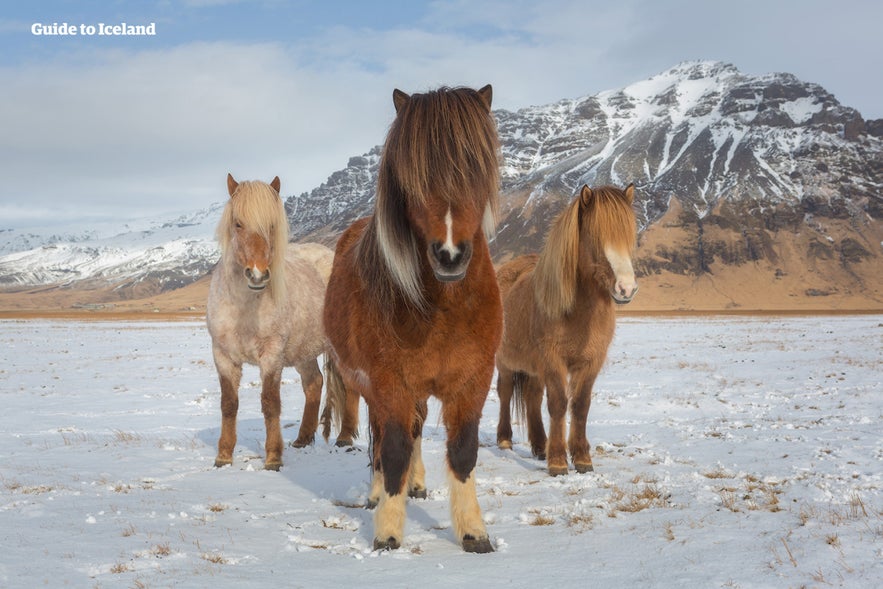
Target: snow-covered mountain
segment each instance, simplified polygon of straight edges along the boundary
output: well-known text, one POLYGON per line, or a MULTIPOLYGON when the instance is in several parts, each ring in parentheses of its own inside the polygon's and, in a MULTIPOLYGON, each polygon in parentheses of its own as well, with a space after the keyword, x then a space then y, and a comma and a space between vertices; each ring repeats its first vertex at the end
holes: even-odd
MULTIPOLYGON (((883 214, 883 121, 867 121, 820 86, 800 81, 791 74, 745 75, 731 65, 717 62, 686 62, 651 78, 617 90, 513 111, 495 110, 503 151, 503 213, 493 248, 498 259, 539 248, 551 220, 581 185, 636 183, 636 205, 641 231, 637 266, 641 275, 722 276, 729 269, 752 264, 775 281, 787 276, 809 282, 806 291, 820 294, 866 289, 880 303, 883 262, 881 218, 883 214)), ((168 286, 194 279, 210 267, 218 255, 210 244, 217 208, 195 216, 203 220, 182 233, 174 222, 110 237, 36 244, 37 248, 22 252, 22 236, 0 238, 0 284, 23 285, 89 279, 128 281, 164 276, 168 286), (173 276, 171 267, 188 269, 173 276)), ((294 239, 315 239, 330 243, 352 220, 371 213, 380 148, 353 158, 313 191, 286 199, 294 239)))
POLYGON ((170 219, 147 219, 122 223, 101 222, 87 229, 55 225, 23 231, 0 230, 0 288, 9 290, 42 285, 54 285, 72 287, 99 287, 114 285, 125 288, 140 284, 146 286, 146 292, 170 290, 189 284, 208 273, 219 257, 214 232, 223 204, 218 204, 208 209, 170 219))

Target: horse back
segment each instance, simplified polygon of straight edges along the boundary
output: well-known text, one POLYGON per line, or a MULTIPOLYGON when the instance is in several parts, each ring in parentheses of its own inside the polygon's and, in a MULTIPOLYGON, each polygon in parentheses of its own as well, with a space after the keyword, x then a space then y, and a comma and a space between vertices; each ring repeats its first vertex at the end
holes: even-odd
POLYGON ((289 244, 286 253, 286 257, 290 259, 299 258, 304 260, 316 268, 326 286, 330 275, 334 256, 334 252, 323 244, 309 242, 307 243, 289 244))
POLYGON ((537 263, 539 256, 536 254, 527 254, 516 258, 505 263, 497 269, 496 275, 500 290, 501 297, 505 300, 517 280, 524 275, 533 271, 537 263))

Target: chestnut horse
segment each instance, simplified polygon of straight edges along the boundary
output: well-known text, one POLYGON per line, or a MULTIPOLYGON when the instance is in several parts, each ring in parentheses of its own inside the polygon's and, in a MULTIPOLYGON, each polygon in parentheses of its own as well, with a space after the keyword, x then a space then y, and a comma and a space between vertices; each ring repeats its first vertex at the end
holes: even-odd
POLYGON ((292 245, 288 243, 288 222, 279 193, 280 184, 278 176, 269 184, 256 181, 237 182, 228 174, 227 181, 230 198, 224 210, 216 234, 223 255, 212 276, 207 305, 207 325, 212 338, 212 351, 220 382, 222 422, 215 467, 231 464, 236 440, 236 420, 239 402, 238 391, 244 362, 259 366, 262 385, 261 404, 266 427, 265 469, 278 470, 282 464, 283 440, 280 427, 281 400, 280 388, 283 366, 294 366, 300 375, 306 399, 298 437, 291 445, 301 448, 312 443, 316 432, 323 379, 316 358, 328 349, 321 321, 325 290, 333 258, 332 250, 318 244, 292 245))
POLYGON ((392 97, 397 114, 386 139, 379 171, 374 215, 356 222, 339 238, 326 297, 324 323, 344 384, 366 399, 373 442, 373 475, 371 503, 376 501, 374 549, 393 549, 402 545, 406 512, 406 491, 413 496, 426 496, 420 439, 430 394, 442 402, 442 419, 447 431, 447 460, 453 531, 465 551, 492 552, 477 498, 473 471, 477 461, 479 421, 494 371, 494 357, 502 330, 501 302, 486 238, 493 231, 499 196, 499 145, 491 107, 492 89, 489 85, 477 91, 468 88, 442 89, 410 96, 396 89, 392 97))
POLYGON ((605 361, 608 347, 614 335, 615 321, 614 303, 627 304, 637 292, 637 286, 631 260, 636 240, 636 223, 632 206, 634 187, 630 185, 624 190, 608 186, 594 189, 584 186, 580 194, 556 220, 540 255, 523 256, 503 265, 497 273, 504 304, 504 334, 497 358, 500 416, 497 433, 498 446, 505 449, 512 448, 510 405, 514 389, 517 406, 527 422, 528 436, 534 457, 546 458, 550 475, 559 475, 568 473, 567 448, 578 473, 593 470, 589 444, 586 437, 586 425, 593 385, 605 361), (550 422, 548 446, 541 413, 544 387, 547 393, 550 422), (565 421, 568 403, 570 407, 570 430, 565 449, 565 421))

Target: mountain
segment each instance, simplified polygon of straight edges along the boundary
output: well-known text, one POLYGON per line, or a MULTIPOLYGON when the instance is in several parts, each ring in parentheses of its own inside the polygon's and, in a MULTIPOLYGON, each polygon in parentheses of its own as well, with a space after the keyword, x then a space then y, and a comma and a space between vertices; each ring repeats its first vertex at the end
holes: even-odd
POLYGON ((42 287, 76 289, 103 289, 110 286, 115 299, 137 298, 186 286, 208 273, 220 257, 213 234, 223 205, 219 204, 208 209, 187 214, 171 219, 147 219, 122 223, 100 222, 85 231, 79 227, 51 226, 23 231, 8 230, 0 231, 0 289, 10 291, 42 287))
MULTIPOLYGON (((582 184, 635 184, 640 235, 636 266, 646 307, 671 309, 842 308, 883 309, 883 191, 883 120, 867 121, 817 84, 806 83, 787 73, 747 76, 731 65, 717 62, 686 62, 651 78, 617 90, 514 111, 495 110, 503 153, 503 211, 492 249, 498 261, 540 248, 550 222, 582 184)), ((0 283, 17 285, 103 280, 129 284, 165 280, 154 292, 194 279, 216 260, 205 241, 193 239, 182 249, 154 241, 151 255, 142 247, 136 274, 130 263, 87 264, 67 263, 57 250, 70 247, 82 254, 114 259, 113 247, 136 249, 141 232, 120 235, 92 250, 93 239, 75 244, 40 244, 13 274, 9 254, 0 257, 0 283), (186 259, 190 268, 173 276, 172 267, 186 259), (78 269, 76 274, 65 275, 65 267, 78 269)), ((371 213, 380 148, 376 147, 350 162, 315 190, 285 200, 294 239, 330 242, 354 219, 371 213)), ((0 255, 11 241, 0 233, 0 255)), ((154 226, 151 238, 167 235, 154 226)), ((200 240, 212 234, 203 226, 200 240)))

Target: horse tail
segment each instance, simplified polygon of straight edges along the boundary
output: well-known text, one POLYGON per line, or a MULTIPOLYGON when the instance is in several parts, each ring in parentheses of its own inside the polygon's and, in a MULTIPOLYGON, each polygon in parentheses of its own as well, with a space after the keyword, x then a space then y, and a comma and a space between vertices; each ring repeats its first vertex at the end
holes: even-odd
POLYGON ((346 408, 347 396, 347 390, 332 354, 326 352, 325 356, 324 367, 326 390, 324 407, 321 414, 322 434, 327 443, 331 434, 332 424, 339 432, 346 408))
POLYGON ((529 377, 527 373, 523 372, 513 372, 512 377, 513 391, 512 400, 513 408, 519 422, 523 424, 526 422, 527 404, 525 397, 525 387, 529 377))

